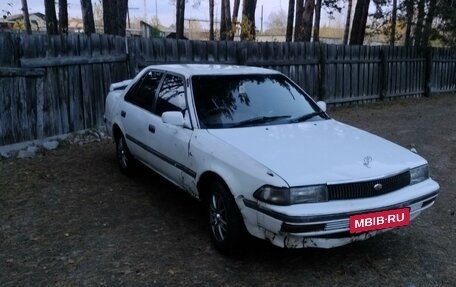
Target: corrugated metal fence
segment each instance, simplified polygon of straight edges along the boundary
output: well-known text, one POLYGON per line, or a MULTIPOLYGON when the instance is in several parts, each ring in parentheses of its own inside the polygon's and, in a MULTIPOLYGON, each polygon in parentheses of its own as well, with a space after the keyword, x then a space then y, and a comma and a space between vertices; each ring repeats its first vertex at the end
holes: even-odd
POLYGON ((448 49, 433 49, 419 50, 415 48, 326 45, 317 43, 278 43, 195 41, 160 39, 124 38, 97 34, 90 36, 76 34, 53 36, 10 33, 0 33, 0 145, 8 144, 76 131, 101 125, 105 98, 110 83, 133 77, 142 67, 152 64, 175 63, 217 63, 261 66, 279 70, 301 85, 315 99, 335 103, 376 100, 394 97, 429 95, 433 93, 456 92, 456 51, 448 49))

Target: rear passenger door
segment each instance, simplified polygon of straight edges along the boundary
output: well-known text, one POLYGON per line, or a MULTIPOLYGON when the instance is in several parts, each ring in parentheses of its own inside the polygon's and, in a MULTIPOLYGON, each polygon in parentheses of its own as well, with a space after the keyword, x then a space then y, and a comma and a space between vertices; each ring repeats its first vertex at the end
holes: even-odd
POLYGON ((155 71, 149 71, 127 92, 121 105, 121 118, 124 135, 126 139, 129 150, 138 159, 150 165, 154 164, 145 146, 148 139, 148 120, 151 116, 156 102, 156 97, 157 91, 162 79, 163 73, 155 71))

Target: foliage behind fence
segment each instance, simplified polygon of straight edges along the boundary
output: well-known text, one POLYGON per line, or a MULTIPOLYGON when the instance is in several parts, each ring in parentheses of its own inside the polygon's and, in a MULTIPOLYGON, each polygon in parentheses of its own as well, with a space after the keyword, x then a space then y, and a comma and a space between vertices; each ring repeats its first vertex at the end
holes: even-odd
POLYGON ((335 103, 384 99, 393 97, 429 95, 433 93, 456 92, 456 51, 447 49, 429 49, 421 51, 413 47, 357 46, 328 45, 316 43, 278 43, 195 41, 164 39, 125 38, 96 34, 89 36, 76 34, 52 36, 0 33, 0 145, 8 144, 71 132, 101 125, 105 99, 110 83, 133 77, 141 68, 151 64, 178 63, 235 64, 260 66, 279 70, 295 81, 315 99, 335 103))

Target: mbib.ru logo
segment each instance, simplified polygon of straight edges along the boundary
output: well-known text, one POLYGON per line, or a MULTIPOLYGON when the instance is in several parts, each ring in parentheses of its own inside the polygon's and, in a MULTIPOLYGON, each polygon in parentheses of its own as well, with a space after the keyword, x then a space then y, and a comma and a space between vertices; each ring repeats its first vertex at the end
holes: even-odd
POLYGON ((365 214, 355 215, 350 217, 350 233, 356 233, 374 230, 377 230, 391 228, 409 225, 410 219, 410 215, 409 208, 401 208, 403 209, 398 209, 386 211, 376 212, 365 214))

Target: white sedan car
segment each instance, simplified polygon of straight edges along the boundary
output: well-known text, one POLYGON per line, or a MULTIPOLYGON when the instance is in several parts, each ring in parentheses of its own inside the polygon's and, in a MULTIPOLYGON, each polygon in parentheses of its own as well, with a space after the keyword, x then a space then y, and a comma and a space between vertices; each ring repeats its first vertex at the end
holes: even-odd
POLYGON ((290 248, 310 247, 331 248, 366 239, 380 232, 407 225, 424 210, 432 206, 438 194, 439 185, 430 178, 427 161, 417 154, 379 137, 332 119, 326 114, 326 103, 316 103, 292 81, 279 72, 263 68, 219 65, 160 65, 146 67, 134 79, 111 85, 110 92, 106 100, 105 122, 115 141, 118 161, 121 171, 130 175, 133 171, 134 163, 139 161, 206 204, 211 238, 216 248, 223 252, 235 251, 247 234, 269 241, 276 246, 290 248))

